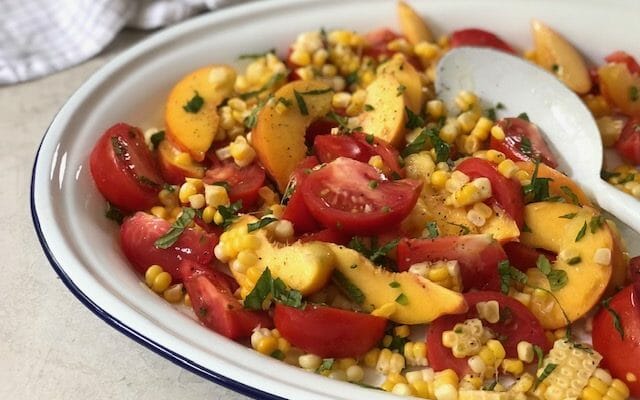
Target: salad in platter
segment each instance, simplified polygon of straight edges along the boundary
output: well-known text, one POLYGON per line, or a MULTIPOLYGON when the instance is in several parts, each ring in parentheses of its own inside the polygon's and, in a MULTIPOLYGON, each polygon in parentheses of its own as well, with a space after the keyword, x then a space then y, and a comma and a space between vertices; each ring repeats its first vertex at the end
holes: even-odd
MULTIPOLYGON (((432 399, 622 399, 640 395, 640 358, 639 258, 631 258, 617 229, 570 178, 557 169, 556 158, 528 114, 502 115, 500 103, 488 108, 470 90, 459 93, 454 108, 438 99, 433 87, 437 62, 449 49, 462 46, 485 46, 517 54, 506 41, 490 32, 469 27, 436 38, 422 18, 407 4, 399 1, 400 32, 380 28, 367 33, 317 28, 294 37, 286 53, 241 54, 244 70, 223 64, 200 66, 182 78, 167 95, 163 127, 136 127, 121 121, 105 130, 90 154, 90 170, 97 188, 109 203, 106 215, 119 223, 120 250, 152 291, 177 307, 193 310, 193 317, 217 333, 247 345, 266 356, 332 378, 407 396, 432 399)), ((605 180, 640 198, 640 180, 635 165, 640 164, 640 68, 631 55, 616 50, 599 65, 590 66, 564 37, 537 20, 532 23, 534 49, 522 55, 554 74, 583 99, 597 120, 605 146, 613 147, 628 164, 602 173, 605 180)))

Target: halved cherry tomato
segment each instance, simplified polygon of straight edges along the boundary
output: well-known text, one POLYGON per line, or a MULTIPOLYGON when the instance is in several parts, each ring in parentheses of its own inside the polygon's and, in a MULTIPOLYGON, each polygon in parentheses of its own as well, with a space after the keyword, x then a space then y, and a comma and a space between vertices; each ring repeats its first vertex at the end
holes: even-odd
POLYGON ((616 144, 616 151, 626 160, 635 165, 640 165, 640 118, 636 117, 634 118, 630 118, 625 125, 619 138, 616 144))
POLYGON ((337 229, 349 234, 368 235, 379 233, 401 222, 415 206, 422 186, 421 182, 409 179, 389 181, 372 166, 349 158, 341 157, 310 173, 300 188, 305 202, 312 215, 326 227, 337 229))
POLYGON ((295 346, 309 353, 315 354, 323 358, 334 358, 357 357, 364 354, 373 347, 382 339, 387 323, 386 319, 365 313, 360 313, 321 305, 309 304, 303 309, 299 309, 276 303, 274 317, 274 324, 282 336, 295 346))
POLYGON ((315 138, 314 145, 318 159, 323 163, 327 163, 339 157, 346 157, 366 163, 374 156, 379 155, 382 159, 386 170, 382 169, 387 175, 396 174, 400 177, 404 177, 404 170, 400 167, 398 151, 389 144, 378 138, 372 135, 368 136, 361 132, 355 132, 348 135, 322 135, 315 138))
POLYGON ((603 356, 603 366, 609 369, 614 376, 624 381, 630 389, 632 396, 640 396, 640 380, 637 379, 640 375, 640 335, 640 283, 636 282, 620 291, 611 299, 607 309, 603 308, 597 313, 593 320, 593 331, 592 336, 594 348, 603 356), (616 328, 610 309, 618 315, 624 338, 616 328), (629 372, 637 378, 630 382, 627 378, 629 372))
POLYGON ((524 227, 524 199, 520 183, 514 179, 507 178, 500 174, 494 166, 489 161, 475 157, 471 157, 461 162, 456 169, 468 175, 472 180, 481 177, 485 177, 490 181, 492 189, 492 197, 498 204, 516 223, 519 228, 524 227))
POLYGON ((205 326, 226 337, 234 340, 250 336, 256 327, 262 327, 271 328, 274 324, 266 312, 257 312, 244 309, 238 299, 234 297, 227 278, 224 274, 209 267, 186 259, 180 265, 180 273, 183 278, 185 287, 190 298, 194 312, 198 318, 205 326))
POLYGON ((543 255, 552 262, 555 261, 555 255, 546 251, 536 249, 528 246, 520 242, 509 242, 502 245, 511 265, 524 272, 525 272, 530 268, 536 268, 538 258, 543 255))
POLYGON ((388 43, 401 37, 398 33, 386 28, 382 28, 367 33, 365 36, 365 46, 363 50, 363 54, 371 57, 376 60, 383 58, 390 57, 394 52, 387 47, 388 43))
POLYGON ((124 123, 118 123, 109 128, 102 136, 93 149, 90 156, 90 168, 95 184, 100 192, 109 202, 125 211, 133 211, 150 208, 158 203, 157 193, 161 190, 163 182, 151 153, 145 142, 142 132, 137 128, 124 123))
POLYGON ((282 218, 288 220, 293 224, 294 230, 297 234, 312 232, 319 230, 321 227, 310 212, 304 200, 300 187, 311 171, 310 169, 319 164, 318 159, 314 156, 309 156, 303 160, 292 174, 290 185, 294 187, 293 191, 286 205, 282 218))
POLYGON ((314 144, 316 137, 323 135, 330 135, 332 129, 338 127, 338 124, 334 120, 326 118, 319 118, 311 123, 306 130, 305 135, 305 142, 309 148, 314 144))
POLYGON ((537 126, 521 118, 504 118, 497 123, 503 130, 505 134, 505 139, 501 141, 491 137, 490 148, 503 152, 506 156, 514 161, 533 161, 538 158, 546 164, 554 168, 557 166, 557 162, 552 152, 547 145, 537 126))
POLYGON ((633 74, 640 74, 640 66, 637 62, 634 57, 627 53, 623 51, 616 51, 605 57, 605 61, 612 63, 622 63, 626 64, 629 71, 633 74))
POLYGON ((266 176, 264 169, 256 163, 243 167, 239 167, 232 160, 225 160, 218 166, 213 166, 207 170, 203 179, 203 183, 212 184, 218 182, 226 182, 229 186, 228 194, 231 202, 241 200, 245 211, 255 204, 258 198, 258 191, 264 184, 266 176))
POLYGON ((493 33, 481 29, 473 28, 469 28, 456 31, 452 33, 450 42, 452 48, 465 46, 480 47, 488 47, 514 54, 516 53, 507 43, 493 33))
POLYGON ((630 276, 633 282, 637 281, 640 282, 640 256, 635 256, 629 260, 629 266, 630 276))
POLYGON ((397 247, 397 262, 399 271, 407 271, 411 265, 426 261, 430 262, 448 260, 458 260, 464 290, 474 289, 485 290, 498 290, 500 286, 498 271, 498 263, 508 258, 500 243, 490 237, 490 235, 479 234, 477 235, 451 236, 429 239, 401 239, 397 247))
POLYGON ((545 335, 542 327, 534 315, 520 302, 499 292, 483 291, 465 293, 464 297, 469 307, 467 314, 457 315, 449 315, 438 318, 429 326, 427 334, 427 356, 431 367, 437 371, 450 368, 456 371, 459 377, 472 372, 467 362, 468 358, 458 358, 454 357, 450 348, 445 347, 442 343, 442 332, 452 330, 457 323, 463 323, 466 319, 478 318, 478 313, 475 305, 480 302, 496 300, 500 308, 500 320, 496 323, 492 323, 482 320, 483 325, 492 331, 496 339, 500 340, 505 350, 507 358, 517 358, 517 345, 521 340, 540 346, 545 352, 550 349, 550 344, 545 335))
POLYGON ((178 266, 182 260, 191 260, 203 264, 207 264, 212 261, 214 254, 214 248, 218 241, 218 236, 213 233, 208 233, 197 228, 188 228, 184 230, 176 242, 168 248, 164 249, 155 247, 154 243, 170 229, 171 224, 165 220, 143 212, 137 212, 132 217, 125 219, 120 229, 120 245, 125 255, 138 272, 144 274, 148 267, 155 264, 162 266, 165 271, 170 273, 174 281, 181 282, 181 276, 178 271, 178 266))

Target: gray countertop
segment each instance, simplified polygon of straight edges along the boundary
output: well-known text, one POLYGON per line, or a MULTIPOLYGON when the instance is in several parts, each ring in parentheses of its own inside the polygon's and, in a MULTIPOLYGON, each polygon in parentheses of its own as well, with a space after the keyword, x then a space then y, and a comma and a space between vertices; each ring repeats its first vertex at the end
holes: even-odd
POLYGON ((80 303, 67 289, 50 266, 40 246, 33 227, 29 207, 30 180, 33 161, 42 136, 58 110, 78 87, 95 71, 115 55, 149 35, 141 32, 125 31, 103 53, 80 65, 38 80, 11 86, 0 87, 0 137, 3 142, 0 146, 0 197, 5 203, 0 209, 1 232, 0 247, 2 277, 0 283, 0 399, 28 400, 33 399, 134 399, 139 400, 182 399, 220 399, 237 400, 246 398, 186 371, 131 340, 106 324, 80 303))

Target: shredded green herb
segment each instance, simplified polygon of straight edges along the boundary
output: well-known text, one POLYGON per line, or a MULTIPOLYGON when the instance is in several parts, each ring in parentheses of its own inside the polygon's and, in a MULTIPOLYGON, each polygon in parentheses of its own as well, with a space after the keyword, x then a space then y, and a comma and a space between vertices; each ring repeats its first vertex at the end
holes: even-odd
POLYGON ((165 136, 165 130, 161 130, 156 132, 150 136, 150 140, 152 147, 152 149, 156 149, 160 143, 160 142, 164 140, 165 136))
POLYGON ((251 292, 246 297, 244 301, 244 307, 253 310, 257 310, 268 309, 272 300, 274 300, 288 306, 298 308, 304 308, 306 304, 302 300, 302 295, 299 291, 287 288, 284 282, 279 278, 273 279, 270 269, 267 267, 262 273, 251 292))
POLYGON ((536 377, 536 380, 534 386, 534 390, 538 387, 540 383, 546 379, 556 368, 557 364, 552 363, 548 363, 540 375, 536 377))
POLYGON ((409 302, 409 300, 407 296, 403 293, 402 293, 396 297, 395 302, 401 305, 407 305, 409 302))
POLYGON ((567 213, 569 214, 565 214, 558 217, 560 218, 569 219, 573 219, 576 215, 577 217, 577 213, 567 213))
POLYGON ((563 192, 570 200, 571 203, 575 205, 581 206, 581 204, 579 201, 578 196, 567 186, 563 185, 559 187, 563 192))
POLYGON ((509 260, 504 260, 498 263, 498 270, 500 281, 500 289, 503 294, 508 294, 510 287, 514 284, 527 284, 528 278, 526 274, 514 267, 510 265, 509 260))
POLYGON ((611 307, 610 304, 612 297, 610 297, 600 302, 602 307, 607 310, 611 317, 615 329, 620 334, 620 338, 624 340, 624 331, 620 317, 616 310, 611 307))
POLYGON ((222 205, 218 206, 217 210, 223 218, 222 224, 218 224, 226 229, 229 226, 238 218, 238 213, 242 206, 242 202, 243 201, 239 200, 227 206, 222 205))
POLYGON ((193 208, 185 207, 180 215, 176 220, 171 226, 168 231, 155 241, 154 245, 156 248, 163 249, 169 248, 171 246, 178 240, 180 236, 184 231, 190 225, 194 218, 196 214, 195 210, 193 208))
POLYGON ((517 118, 524 120, 528 122, 530 122, 530 121, 529 117, 527 113, 523 112, 518 115, 517 118))
POLYGON ((638 87, 634 86, 630 86, 629 89, 629 99, 633 102, 635 102, 639 100, 640 98, 640 93, 638 87))
POLYGON ((259 58, 264 57, 269 54, 275 54, 277 49, 273 48, 261 53, 254 53, 242 54, 238 56, 239 61, 240 60, 247 59, 255 59, 259 58))
POLYGON ((339 287, 340 287, 350 300, 359 305, 363 305, 365 300, 365 296, 363 292, 354 284, 341 272, 335 269, 332 276, 332 281, 339 287))
POLYGON ((248 232, 252 232, 262 228, 268 225, 273 222, 278 221, 278 219, 274 217, 270 217, 266 216, 255 222, 247 224, 247 230, 248 232))
POLYGON ((428 237, 431 238, 435 238, 439 236, 439 231, 437 223, 435 221, 431 221, 426 224, 426 229, 428 233, 428 237))
POLYGON ((415 114, 412 110, 405 106, 405 111, 407 115, 407 121, 404 127, 410 130, 417 128, 422 127, 426 124, 425 123, 422 117, 417 114, 415 114))
POLYGON ((197 91, 194 91, 194 95, 183 107, 184 110, 189 113, 198 113, 204 104, 204 100, 199 94, 197 91))
POLYGON ((587 230, 587 224, 585 221, 583 225, 576 236, 575 241, 576 242, 580 241, 585 235, 587 230))
POLYGON ((124 212, 110 203, 107 203, 107 209, 105 212, 105 217, 116 222, 121 225, 123 221, 125 216, 124 212))
POLYGON ((242 100, 247 100, 251 98, 259 95, 275 86, 278 82, 284 78, 285 74, 283 73, 276 73, 258 90, 242 93, 240 93, 239 96, 242 100))
POLYGON ((589 224, 590 231, 592 234, 596 232, 600 229, 602 228, 605 223, 605 219, 603 215, 599 215, 592 217, 591 220, 590 219, 589 224))

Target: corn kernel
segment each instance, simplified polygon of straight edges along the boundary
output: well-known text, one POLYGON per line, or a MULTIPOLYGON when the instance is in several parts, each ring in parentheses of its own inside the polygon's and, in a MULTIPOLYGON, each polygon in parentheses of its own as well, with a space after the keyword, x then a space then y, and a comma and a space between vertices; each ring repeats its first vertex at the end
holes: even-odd
POLYGON ((475 126, 479 119, 479 114, 474 111, 465 111, 457 117, 457 121, 460 127, 464 133, 469 133, 475 126))
POLYGON ((493 149, 489 149, 486 153, 486 159, 491 162, 497 165, 501 163, 502 161, 506 160, 506 158, 505 154, 499 151, 493 149))
POLYGON ((491 136, 495 139, 499 141, 503 141, 505 138, 505 133, 501 126, 496 125, 491 128, 491 136))
POLYGON ((408 325, 399 325, 394 328, 394 334, 398 337, 405 338, 409 336, 410 334, 410 329, 408 325))
POLYGON ((163 296, 168 302, 173 303, 177 303, 182 301, 184 292, 183 284, 180 283, 172 285, 163 292, 163 296))
POLYGON ((485 116, 480 117, 471 131, 471 136, 476 137, 478 140, 483 141, 487 140, 490 134, 491 129, 493 125, 493 121, 485 116))
POLYGON ((162 271, 158 274, 152 282, 151 289, 155 292, 160 294, 161 293, 168 289, 171 284, 172 279, 171 275, 167 272, 162 271))
POLYGON ((352 97, 350 93, 346 92, 338 92, 333 95, 332 100, 332 106, 339 109, 342 108, 346 109, 349 105, 352 97))
POLYGON ((158 275, 164 271, 162 267, 156 264, 152 265, 148 268, 147 269, 145 273, 145 281, 147 285, 147 286, 152 287, 153 283, 158 275))
POLYGON ((364 376, 364 370, 358 365, 352 365, 347 368, 345 372, 346 374, 346 380, 350 382, 360 382, 363 380, 364 376))
POLYGON ((501 364, 502 368, 505 373, 509 373, 515 376, 521 375, 524 371, 524 365, 522 361, 518 359, 504 359, 501 364))
POLYGON ((190 205, 191 208, 196 209, 200 209, 204 207, 205 205, 205 197, 203 194, 200 193, 189 196, 188 201, 190 205))
POLYGON ((379 348, 373 348, 366 353, 364 357, 364 362, 365 366, 372 368, 375 367, 381 351, 379 348))
POLYGON ((321 366, 322 362, 322 358, 316 355, 312 354, 306 354, 299 356, 298 361, 299 365, 304 369, 311 370, 315 370, 321 366))
POLYGON ((594 253, 593 260, 595 263, 606 266, 610 264, 611 262, 612 253, 610 248, 598 248, 594 253))
POLYGON ((490 323, 495 323, 499 321, 500 317, 499 306, 498 302, 494 300, 483 302, 478 302, 476 305, 476 309, 478 313, 478 317, 485 320, 490 323))
POLYGON ((517 172, 518 168, 512 160, 508 159, 507 159, 499 163, 498 166, 498 170, 500 174, 507 178, 512 178, 515 174, 517 172))
POLYGON ((155 206, 150 209, 151 214, 159 218, 166 219, 167 219, 168 215, 166 208, 161 206, 155 206))
POLYGON ((518 358, 522 361, 527 363, 531 363, 534 358, 534 354, 533 345, 526 341, 520 341, 517 345, 517 350, 518 358))
POLYGON ((444 102, 440 100, 431 100, 426 103, 425 109, 430 118, 436 120, 445 114, 445 109, 444 102))
POLYGON ((195 194, 197 194, 197 189, 195 185, 193 183, 189 182, 184 182, 186 183, 182 184, 179 190, 179 198, 181 203, 185 204, 189 202, 189 197, 195 194))
POLYGON ((471 109, 476 103, 478 99, 474 93, 467 91, 460 91, 455 99, 456 104, 460 110, 465 111, 471 109))

